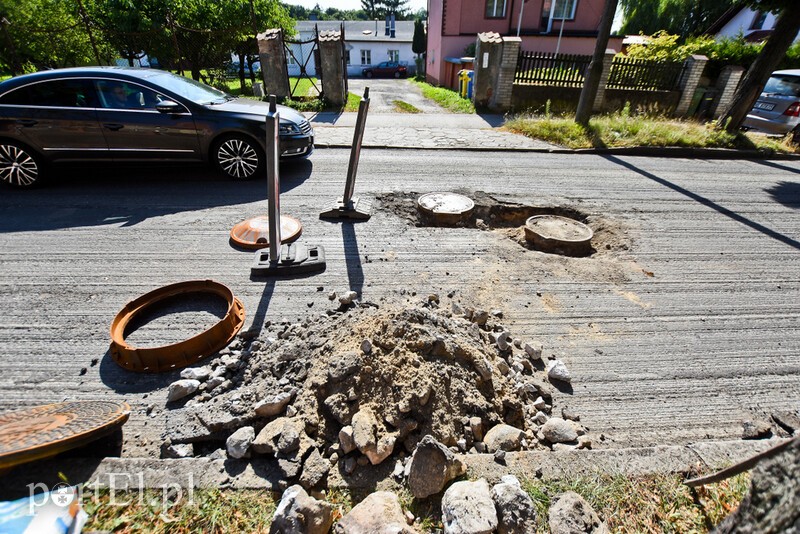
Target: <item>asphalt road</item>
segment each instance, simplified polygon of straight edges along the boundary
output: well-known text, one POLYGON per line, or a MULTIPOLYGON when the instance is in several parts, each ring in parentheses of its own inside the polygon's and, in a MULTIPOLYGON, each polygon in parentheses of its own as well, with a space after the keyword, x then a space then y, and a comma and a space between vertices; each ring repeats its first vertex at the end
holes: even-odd
MULTIPOLYGON (((333 224, 317 218, 343 191, 349 150, 318 150, 308 162, 283 167, 281 209, 304 223, 302 242, 325 246, 328 270, 312 277, 268 282, 250 280, 252 254, 231 249, 227 234, 238 221, 266 212, 266 180, 234 184, 200 167, 165 170, 125 168, 62 172, 54 185, 30 192, 3 188, 0 194, 0 410, 72 399, 125 398, 135 409, 126 427, 125 456, 155 455, 164 425, 165 386, 177 375, 145 376, 122 371, 108 357, 109 323, 126 302, 162 285, 192 279, 212 279, 227 284, 246 305, 246 328, 285 318, 296 321, 331 308, 326 293, 353 288, 369 301, 390 301, 403 291, 454 293, 504 311, 506 324, 516 336, 540 340, 547 354, 559 354, 573 374, 573 391, 561 393, 557 404, 570 406, 597 438, 595 447, 618 447, 738 439, 744 419, 767 419, 772 412, 800 409, 800 163, 762 161, 717 161, 508 153, 364 150, 355 195, 367 198, 402 191, 408 199, 432 190, 485 191, 505 200, 532 206, 569 206, 604 224, 595 232, 615 236, 614 246, 587 258, 562 258, 524 249, 501 232, 417 227, 383 207, 365 224, 333 224), (152 418, 143 413, 149 403, 155 405, 152 418)), ((162 344, 166 335, 179 339, 196 334, 202 318, 140 333, 139 344, 162 344)))

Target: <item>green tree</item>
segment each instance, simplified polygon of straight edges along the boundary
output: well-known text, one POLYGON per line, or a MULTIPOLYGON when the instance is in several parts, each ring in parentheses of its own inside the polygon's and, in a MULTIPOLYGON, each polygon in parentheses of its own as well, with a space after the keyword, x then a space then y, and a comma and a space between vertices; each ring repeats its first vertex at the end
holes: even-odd
POLYGON ((388 15, 395 14, 396 18, 404 17, 409 10, 408 5, 408 0, 381 0, 375 3, 380 5, 384 15, 388 15))
POLYGON ((426 52, 427 46, 427 40, 424 25, 421 19, 417 19, 414 24, 414 32, 412 40, 412 50, 418 57, 422 54, 426 52))
POLYGON ((619 0, 623 10, 623 24, 621 28, 621 33, 628 34, 640 34, 651 35, 660 30, 683 37, 696 36, 701 34, 738 0, 619 0))
POLYGON ((779 14, 772 33, 759 54, 744 76, 732 99, 731 103, 721 116, 717 124, 717 128, 723 128, 732 133, 738 131, 766 83, 770 75, 784 58, 792 43, 800 30, 800 11, 796 6, 796 0, 747 0, 748 4, 761 11, 769 11, 779 14))
POLYGON ((379 1, 373 0, 361 0, 362 9, 367 15, 368 19, 373 19, 380 18, 379 11, 378 12, 379 6, 378 7, 379 1))

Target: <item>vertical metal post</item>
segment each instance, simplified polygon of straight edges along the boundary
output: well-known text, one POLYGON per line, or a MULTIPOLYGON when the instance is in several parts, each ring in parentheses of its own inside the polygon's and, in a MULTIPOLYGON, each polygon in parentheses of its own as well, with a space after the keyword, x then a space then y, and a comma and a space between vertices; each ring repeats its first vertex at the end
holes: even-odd
POLYGON ((351 151, 344 194, 342 200, 342 204, 346 209, 352 201, 362 142, 365 125, 369 104, 369 88, 366 86, 362 100, 360 101, 353 141, 353 146, 351 151))
POLYGON ((269 248, 270 247, 269 255, 270 263, 277 263, 280 259, 281 237, 281 226, 280 203, 279 199, 280 191, 279 164, 279 125, 280 117, 277 108, 275 95, 270 95, 269 100, 270 106, 266 121, 266 159, 268 195, 269 248))

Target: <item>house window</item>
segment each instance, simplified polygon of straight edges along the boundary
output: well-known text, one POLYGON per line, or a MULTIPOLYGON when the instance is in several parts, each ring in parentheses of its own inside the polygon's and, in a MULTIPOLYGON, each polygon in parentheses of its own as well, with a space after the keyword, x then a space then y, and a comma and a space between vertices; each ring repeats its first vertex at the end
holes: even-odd
POLYGON ((346 61, 346 65, 351 65, 351 51, 347 49, 345 57, 346 61))
POLYGON ((388 50, 389 61, 392 62, 399 62, 399 50, 388 50))
POLYGON ((504 18, 506 13, 506 0, 486 0, 486 9, 485 14, 486 18, 504 18))
POLYGON ((371 63, 371 51, 369 50, 361 50, 361 64, 364 65, 370 65, 371 63))
POLYGON ((762 30, 766 19, 767 13, 765 12, 758 11, 755 15, 753 22, 750 29, 755 30, 762 30))
POLYGON ((577 0, 544 0, 542 10, 541 27, 546 29, 546 31, 551 32, 553 21, 574 20, 577 4, 577 0))

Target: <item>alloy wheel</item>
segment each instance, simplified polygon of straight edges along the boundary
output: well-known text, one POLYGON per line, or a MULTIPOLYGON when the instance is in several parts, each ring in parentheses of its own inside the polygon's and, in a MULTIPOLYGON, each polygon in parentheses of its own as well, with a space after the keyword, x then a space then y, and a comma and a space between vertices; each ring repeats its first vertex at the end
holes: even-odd
POLYGON ((28 187, 33 185, 39 181, 40 175, 40 167, 33 155, 24 149, 14 144, 0 144, 0 180, 10 185, 18 187, 28 187))
POLYGON ((236 138, 231 138, 222 142, 217 150, 217 160, 220 168, 224 173, 233 178, 246 179, 252 177, 256 172, 260 165, 259 155, 256 149, 248 142, 242 139, 236 138))

